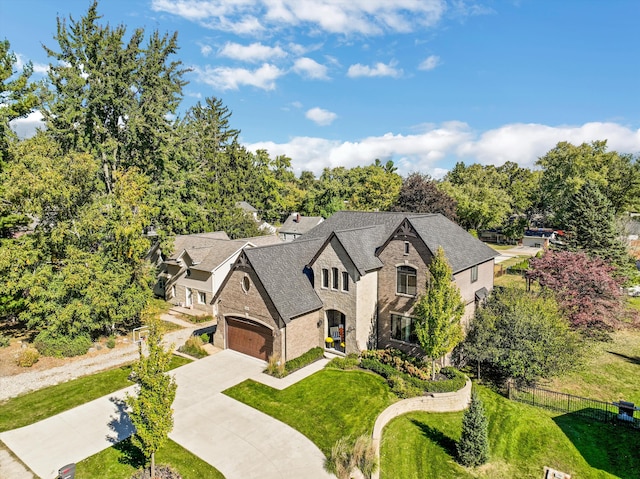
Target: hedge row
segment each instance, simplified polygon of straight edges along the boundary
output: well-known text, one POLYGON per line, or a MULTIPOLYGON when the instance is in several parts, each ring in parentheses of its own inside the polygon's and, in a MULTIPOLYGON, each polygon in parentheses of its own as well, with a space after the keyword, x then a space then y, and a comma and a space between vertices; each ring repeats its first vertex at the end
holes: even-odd
POLYGON ((287 375, 310 364, 320 359, 324 356, 324 349, 321 347, 315 347, 304 353, 300 356, 294 359, 290 360, 285 363, 285 369, 287 375))

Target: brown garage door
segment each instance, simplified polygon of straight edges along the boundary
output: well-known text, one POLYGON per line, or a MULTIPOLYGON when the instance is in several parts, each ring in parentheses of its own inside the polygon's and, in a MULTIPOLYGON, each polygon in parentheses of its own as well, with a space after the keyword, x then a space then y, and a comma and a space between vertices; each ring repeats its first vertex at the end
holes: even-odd
POLYGON ((235 350, 240 352, 266 361, 273 351, 273 339, 271 330, 261 325, 244 319, 234 318, 227 318, 228 348, 235 350))

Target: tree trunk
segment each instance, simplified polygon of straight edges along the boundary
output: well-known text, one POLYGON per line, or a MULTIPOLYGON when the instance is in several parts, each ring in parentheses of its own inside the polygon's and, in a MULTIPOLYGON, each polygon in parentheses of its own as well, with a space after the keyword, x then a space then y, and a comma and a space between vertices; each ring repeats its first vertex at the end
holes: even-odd
POLYGON ((152 453, 151 456, 151 464, 150 469, 151 475, 151 479, 155 479, 155 453, 152 453))
POLYGON ((432 381, 436 380, 435 379, 435 362, 436 362, 435 358, 432 358, 432 381))
POLYGON ((481 361, 477 360, 477 379, 479 382, 480 378, 480 362, 481 361))

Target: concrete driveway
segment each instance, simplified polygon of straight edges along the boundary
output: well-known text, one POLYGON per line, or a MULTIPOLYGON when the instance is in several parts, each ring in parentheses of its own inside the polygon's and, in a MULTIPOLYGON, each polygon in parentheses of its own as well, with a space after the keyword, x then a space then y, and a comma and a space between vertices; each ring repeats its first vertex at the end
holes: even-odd
MULTIPOLYGON (((289 426, 222 394, 221 391, 248 378, 260 376, 265 362, 226 349, 212 356, 194 362, 172 371, 178 384, 177 394, 174 404, 174 431, 169 435, 172 439, 221 471, 227 479, 300 479, 324 479, 334 477, 323 470, 324 455, 312 442, 289 426)), ((0 434, 0 439, 26 464, 43 479, 56 478, 58 468, 68 463, 77 462, 106 448, 130 435, 132 431, 122 400, 127 390, 122 390, 29 426, 0 434)))

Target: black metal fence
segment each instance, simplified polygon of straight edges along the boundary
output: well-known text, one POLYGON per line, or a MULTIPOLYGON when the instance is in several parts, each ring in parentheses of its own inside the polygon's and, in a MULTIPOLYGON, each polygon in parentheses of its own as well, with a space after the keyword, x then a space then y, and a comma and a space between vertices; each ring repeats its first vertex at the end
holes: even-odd
POLYGON ((518 386, 510 384, 508 388, 509 399, 520 402, 564 413, 571 413, 588 419, 609 422, 623 423, 640 428, 640 411, 627 407, 622 403, 623 410, 618 403, 610 403, 535 387, 518 386))

